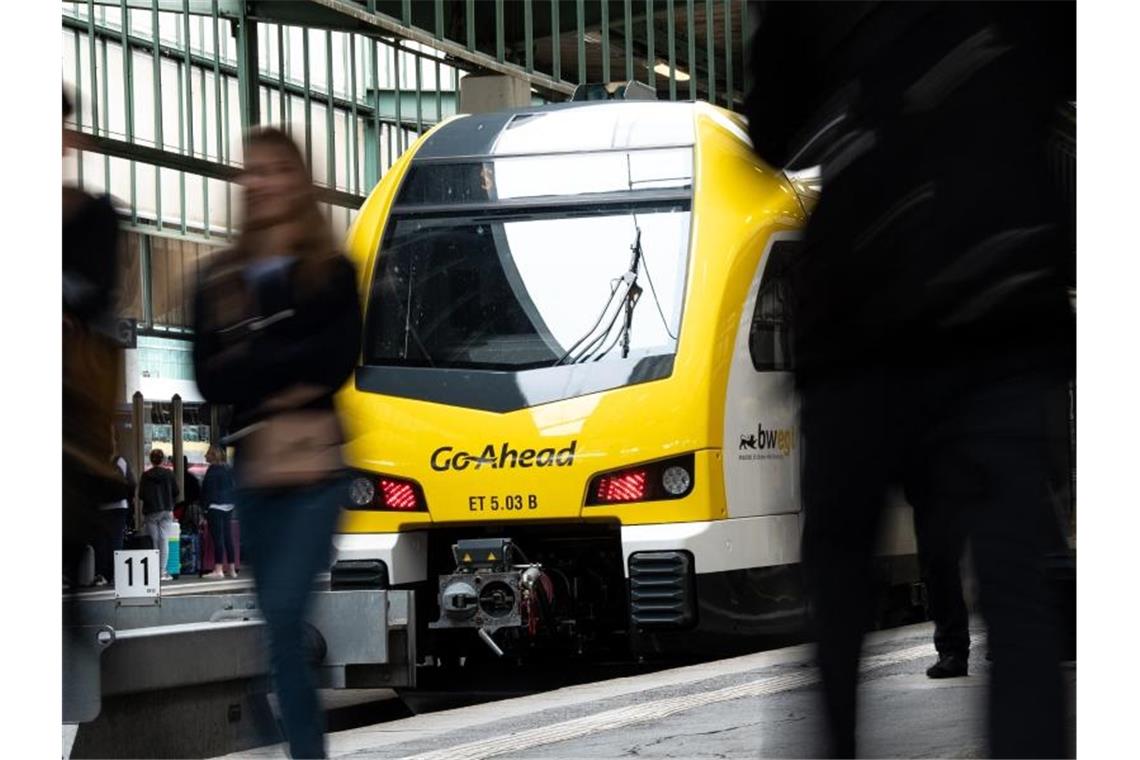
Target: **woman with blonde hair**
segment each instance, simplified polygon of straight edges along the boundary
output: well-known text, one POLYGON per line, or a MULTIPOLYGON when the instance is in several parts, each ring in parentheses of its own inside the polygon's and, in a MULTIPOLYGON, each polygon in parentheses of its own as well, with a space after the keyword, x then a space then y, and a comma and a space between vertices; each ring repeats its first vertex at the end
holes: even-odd
POLYGON ((204 476, 201 491, 201 503, 206 506, 207 522, 213 547, 214 565, 213 571, 205 576, 209 578, 236 577, 235 565, 236 555, 233 541, 231 520, 234 507, 234 480, 232 472, 226 463, 227 455, 224 447, 214 444, 209 447, 205 457, 209 466, 204 476))
POLYGON ((323 718, 305 651, 304 619, 316 574, 329 568, 332 533, 348 493, 340 451, 343 438, 332 397, 351 375, 360 349, 361 315, 353 265, 338 251, 319 207, 304 159, 290 137, 275 129, 262 129, 248 136, 241 179, 245 209, 242 230, 234 248, 217 255, 200 283, 196 297, 194 358, 198 388, 208 402, 234 406, 234 432, 222 442, 235 444, 235 500, 267 630, 271 662, 285 733, 293 757, 324 757, 323 718))

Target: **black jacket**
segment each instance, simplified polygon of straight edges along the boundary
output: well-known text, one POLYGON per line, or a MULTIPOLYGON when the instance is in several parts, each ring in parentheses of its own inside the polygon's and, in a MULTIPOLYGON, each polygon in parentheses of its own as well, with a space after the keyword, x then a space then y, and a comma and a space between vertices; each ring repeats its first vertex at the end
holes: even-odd
POLYGON ((212 504, 234 504, 234 480, 232 472, 228 466, 221 464, 212 464, 208 468, 203 480, 201 491, 201 505, 207 508, 212 504))
MULTIPOLYGON (((235 430, 259 421, 262 403, 272 395, 300 384, 323 387, 326 392, 302 405, 304 409, 334 411, 333 396, 354 370, 360 347, 362 320, 354 265, 340 254, 321 263, 316 281, 294 264, 282 271, 280 278, 264 278, 251 285, 243 275, 246 270, 235 252, 222 253, 202 278, 195 300, 195 330, 194 359, 197 385, 204 398, 212 403, 233 405, 235 430), (240 272, 238 276, 224 274, 227 269, 240 272), (266 326, 249 330, 249 324, 266 326)), ((237 479, 241 482, 242 442, 238 440, 235 464, 237 479)))
POLYGON ((63 310, 86 322, 95 323, 102 327, 109 317, 117 283, 118 267, 118 218, 109 196, 85 196, 78 189, 66 188, 64 204, 72 207, 71 213, 65 217, 62 228, 63 310))
POLYGON ((140 479, 138 491, 143 513, 148 514, 166 511, 172 511, 179 497, 179 493, 174 473, 165 467, 157 466, 145 471, 140 479))
POLYGON ((745 105, 754 147, 761 157, 778 167, 822 165, 822 195, 806 230, 803 254, 792 270, 793 348, 801 379, 851 366, 893 364, 932 366, 1016 355, 1023 364, 1068 365, 1076 339, 1067 288, 1075 285, 1075 255, 1062 194, 1051 172, 1052 136, 1060 105, 1075 98, 1075 12, 1073 3, 840 3, 766 2, 749 55, 753 86, 745 105))

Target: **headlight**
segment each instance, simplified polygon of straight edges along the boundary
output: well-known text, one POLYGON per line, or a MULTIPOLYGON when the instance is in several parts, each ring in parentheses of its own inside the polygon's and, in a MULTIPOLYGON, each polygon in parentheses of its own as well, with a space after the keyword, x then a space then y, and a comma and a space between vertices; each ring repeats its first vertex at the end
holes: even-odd
POLYGON ((674 496, 680 496, 688 492, 692 482, 692 478, 689 472, 683 467, 676 464, 665 469, 662 476, 662 484, 665 490, 670 494, 674 496))
POLYGON ((371 480, 365 477, 355 477, 351 483, 349 492, 350 500, 355 507, 361 508, 369 506, 373 501, 375 497, 375 487, 371 480))

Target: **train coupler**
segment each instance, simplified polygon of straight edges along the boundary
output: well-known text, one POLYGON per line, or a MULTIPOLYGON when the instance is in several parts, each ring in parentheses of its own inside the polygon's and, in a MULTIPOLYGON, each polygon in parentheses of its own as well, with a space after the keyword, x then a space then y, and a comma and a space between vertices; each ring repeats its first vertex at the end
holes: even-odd
POLYGON ((522 628, 530 635, 537 633, 542 609, 550 608, 553 587, 539 563, 529 563, 509 538, 459 540, 453 547, 456 566, 454 573, 439 577, 439 619, 428 624, 433 629, 475 628, 480 637, 497 656, 502 656, 503 652, 491 635, 502 628, 522 628))

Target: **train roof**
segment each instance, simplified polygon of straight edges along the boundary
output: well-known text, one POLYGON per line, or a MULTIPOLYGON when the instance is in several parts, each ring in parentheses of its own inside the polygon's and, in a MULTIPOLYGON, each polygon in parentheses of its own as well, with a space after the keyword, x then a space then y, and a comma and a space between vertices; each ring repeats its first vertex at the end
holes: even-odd
MULTIPOLYGON (((459 117, 444 123, 427 138, 415 154, 413 162, 495 158, 502 156, 647 148, 692 146, 696 139, 695 116, 698 110, 719 116, 722 110, 700 102, 607 101, 603 102, 570 102, 459 117)), ((737 122, 736 127, 747 141, 737 122)))

